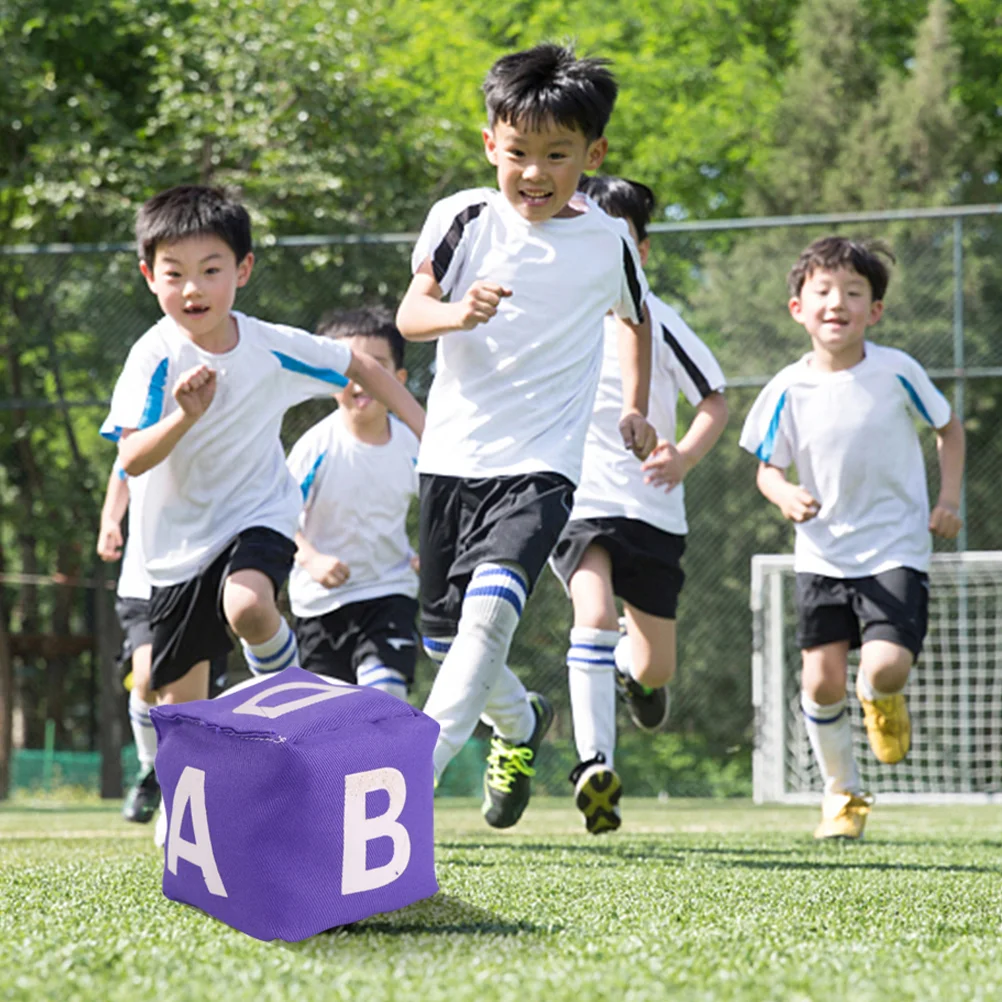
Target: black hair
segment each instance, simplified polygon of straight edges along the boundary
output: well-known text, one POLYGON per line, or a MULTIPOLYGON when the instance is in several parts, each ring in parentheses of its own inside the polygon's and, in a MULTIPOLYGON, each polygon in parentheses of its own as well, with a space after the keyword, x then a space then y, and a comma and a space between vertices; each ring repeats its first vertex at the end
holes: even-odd
POLYGON ((590 143, 603 135, 615 103, 618 87, 606 60, 598 58, 577 58, 572 48, 544 42, 532 48, 501 57, 493 64, 483 84, 489 125, 492 129, 498 120, 532 130, 538 130, 548 122, 582 132, 590 143))
POLYGON ((140 259, 153 269, 156 251, 161 244, 170 244, 188 237, 214 235, 224 241, 233 252, 239 264, 252 249, 251 223, 248 211, 223 189, 197 185, 179 185, 163 191, 146 201, 138 211, 136 223, 136 236, 140 259))
POLYGON ((650 223, 655 205, 655 197, 653 191, 642 183, 614 176, 594 175, 581 177, 577 189, 590 196, 608 215, 627 219, 632 222, 637 234, 638 243, 647 238, 647 227, 650 223))
POLYGON ((316 335, 336 339, 348 337, 367 337, 384 339, 389 345, 395 369, 400 369, 404 367, 405 342, 395 323, 392 312, 380 306, 353 309, 333 310, 323 314, 315 332, 316 335))
POLYGON ((804 283, 814 271, 820 269, 833 270, 841 267, 850 268, 868 280, 871 289, 873 302, 882 301, 891 276, 885 258, 896 264, 896 258, 888 246, 880 240, 858 241, 845 237, 832 235, 815 240, 801 253, 788 276, 788 287, 792 297, 799 297, 804 283))

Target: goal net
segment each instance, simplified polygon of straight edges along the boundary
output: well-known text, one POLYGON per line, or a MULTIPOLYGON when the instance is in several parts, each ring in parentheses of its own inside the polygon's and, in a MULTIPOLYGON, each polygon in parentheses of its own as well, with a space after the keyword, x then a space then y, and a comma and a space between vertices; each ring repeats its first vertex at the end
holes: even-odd
MULTIPOLYGON (((929 629, 922 654, 912 672, 906 690, 912 723, 911 749, 905 760, 893 766, 879 764, 869 749, 855 692, 858 652, 851 655, 848 688, 854 747, 864 785, 884 802, 940 803, 1002 801, 1002 624, 1002 550, 934 555, 930 571, 929 629)), ((755 715, 754 796, 756 802, 816 803, 823 787, 806 735, 800 705, 800 653, 796 643, 793 557, 789 555, 757 555, 752 558, 751 606, 753 615, 752 695, 755 715)))

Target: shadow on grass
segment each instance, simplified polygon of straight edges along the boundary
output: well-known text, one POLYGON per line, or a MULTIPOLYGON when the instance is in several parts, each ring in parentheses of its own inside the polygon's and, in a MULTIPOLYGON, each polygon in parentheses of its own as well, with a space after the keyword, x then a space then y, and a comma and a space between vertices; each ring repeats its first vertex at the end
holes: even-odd
MULTIPOLYGON (((657 842, 617 845, 611 842, 597 844, 489 843, 476 846, 477 853, 502 851, 517 853, 537 851, 582 854, 594 858, 599 857, 614 862, 653 862, 681 865, 687 860, 698 859, 708 864, 715 862, 721 867, 789 871, 850 869, 863 871, 1002 874, 1002 866, 982 866, 969 864, 890 862, 853 858, 856 853, 891 847, 920 845, 915 842, 896 843, 887 841, 856 843, 841 841, 824 844, 806 840, 802 846, 779 848, 755 847, 703 847, 657 842)), ((503 865, 481 860, 458 859, 441 861, 446 865, 465 867, 503 865)), ((449 842, 437 844, 439 849, 470 850, 470 844, 449 842)), ((998 843, 982 840, 971 845, 998 848, 998 843)), ((561 866, 578 866, 579 860, 555 863, 561 866)), ((937 847, 937 842, 929 842, 930 847, 937 847)))
POLYGON ((321 935, 333 937, 349 937, 371 933, 391 935, 435 934, 460 935, 516 935, 533 932, 556 932, 562 929, 561 925, 542 926, 526 921, 508 921, 497 915, 455 897, 440 892, 431 897, 394 912, 384 913, 351 925, 336 928, 321 935))

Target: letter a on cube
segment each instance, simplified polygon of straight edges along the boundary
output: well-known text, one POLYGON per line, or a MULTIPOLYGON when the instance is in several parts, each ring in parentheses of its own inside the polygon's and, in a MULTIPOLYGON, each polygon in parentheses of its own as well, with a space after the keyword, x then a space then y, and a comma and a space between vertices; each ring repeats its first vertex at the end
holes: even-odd
POLYGON ((437 892, 433 854, 433 751, 439 727, 431 718, 395 697, 375 690, 343 684, 294 667, 226 691, 216 699, 156 707, 150 712, 159 737, 156 767, 168 820, 162 891, 169 899, 190 904, 258 939, 300 940, 325 930, 405 906, 437 892))

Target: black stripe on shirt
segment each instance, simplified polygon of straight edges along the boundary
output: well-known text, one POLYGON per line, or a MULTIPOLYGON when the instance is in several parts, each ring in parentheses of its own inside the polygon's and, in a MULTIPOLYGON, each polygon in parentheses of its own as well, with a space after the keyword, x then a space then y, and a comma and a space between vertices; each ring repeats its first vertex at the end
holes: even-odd
POLYGON ((464 229, 469 222, 477 217, 486 206, 486 201, 475 204, 469 205, 455 217, 451 225, 432 256, 432 262, 435 279, 440 285, 451 264, 455 251, 461 241, 464 229))
POLYGON ((633 257, 625 237, 622 241, 623 249, 624 268, 630 293, 634 304, 635 315, 640 323, 643 319, 643 296, 633 257))
POLYGON ((678 341, 671 333, 666 325, 662 323, 661 327, 663 338, 674 353, 699 392, 702 398, 709 396, 713 391, 707 379, 694 362, 683 349, 678 341))

